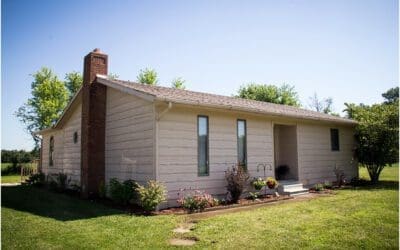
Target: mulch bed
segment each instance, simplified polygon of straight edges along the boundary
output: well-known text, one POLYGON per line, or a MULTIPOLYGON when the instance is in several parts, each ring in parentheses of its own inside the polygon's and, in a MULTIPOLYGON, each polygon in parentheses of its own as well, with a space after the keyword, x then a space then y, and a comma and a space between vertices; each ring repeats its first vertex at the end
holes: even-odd
MULTIPOLYGON (((294 197, 286 195, 281 195, 278 197, 271 195, 266 195, 255 200, 247 199, 240 199, 237 203, 223 204, 213 207, 207 208, 200 212, 207 212, 220 210, 233 208, 250 206, 255 205, 280 201, 284 200, 293 199, 294 197)), ((170 208, 161 210, 157 212, 154 214, 163 215, 175 214, 177 215, 190 214, 190 212, 186 210, 181 207, 173 207, 175 208, 170 208)))

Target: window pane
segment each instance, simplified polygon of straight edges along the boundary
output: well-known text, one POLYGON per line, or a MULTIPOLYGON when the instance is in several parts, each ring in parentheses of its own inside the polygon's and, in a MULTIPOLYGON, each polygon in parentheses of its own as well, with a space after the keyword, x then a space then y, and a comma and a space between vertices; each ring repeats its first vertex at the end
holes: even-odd
POLYGON ((246 156, 247 158, 246 145, 246 122, 243 120, 239 120, 237 126, 237 132, 238 152, 238 161, 239 165, 244 166, 246 167, 246 163, 247 161, 246 156))
POLYGON ((204 175, 208 174, 208 117, 198 117, 198 171, 199 175, 204 175))
POLYGON ((54 144, 54 137, 52 136, 50 137, 49 154, 49 165, 52 166, 53 166, 53 160, 54 144))
POLYGON ((331 134, 331 150, 334 151, 338 151, 339 149, 339 130, 337 129, 332 129, 330 130, 331 134))

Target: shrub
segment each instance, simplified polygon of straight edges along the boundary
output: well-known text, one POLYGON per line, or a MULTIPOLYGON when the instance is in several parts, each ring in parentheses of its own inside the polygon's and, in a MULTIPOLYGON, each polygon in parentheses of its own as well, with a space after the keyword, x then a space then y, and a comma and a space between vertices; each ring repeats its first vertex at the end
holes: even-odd
POLYGON ((340 187, 345 184, 346 180, 345 182, 345 178, 344 171, 343 170, 339 168, 335 165, 334 170, 334 171, 336 178, 336 184, 340 187))
POLYGON ((248 173, 240 166, 232 166, 234 167, 228 169, 225 173, 225 177, 227 182, 227 186, 226 187, 230 195, 231 201, 235 203, 237 203, 240 197, 244 190, 246 184, 249 177, 248 173))
POLYGON ((139 185, 136 189, 138 191, 140 203, 144 210, 149 212, 150 211, 154 211, 158 205, 162 202, 166 200, 166 190, 163 184, 153 180, 151 180, 147 182, 147 187, 139 185))
POLYGON ((70 178, 69 180, 67 174, 61 173, 61 172, 56 175, 56 181, 58 186, 58 190, 61 191, 65 191, 67 188, 69 184, 70 180, 70 178))
POLYGON ((268 188, 272 189, 276 188, 279 184, 277 180, 276 179, 272 177, 268 177, 266 180, 266 185, 267 183, 268 188))
POLYGON ((30 185, 39 186, 43 186, 45 183, 45 176, 44 174, 40 172, 40 173, 33 174, 25 181, 30 185))
POLYGON ((119 204, 127 205, 129 203, 134 201, 137 196, 136 187, 137 189, 138 185, 134 180, 126 180, 122 183, 117 180, 116 178, 112 178, 109 182, 109 190, 110 198, 115 202, 119 204))
POLYGON ((261 178, 257 178, 253 180, 252 183, 253 187, 257 190, 259 191, 260 190, 265 186, 266 186, 266 180, 265 180, 261 178))
POLYGON ((103 182, 105 181, 101 181, 99 185, 98 192, 98 194, 100 198, 105 198, 106 196, 107 191, 107 187, 105 183, 103 182))
POLYGON ((253 201, 257 199, 259 194, 257 193, 259 192, 249 192, 249 198, 253 200, 253 201))
POLYGON ((198 190, 193 190, 195 191, 189 194, 183 194, 183 196, 178 199, 178 203, 185 209, 191 211, 189 212, 202 211, 208 207, 212 207, 218 205, 218 200, 214 198, 209 194, 198 190))
POLYGON ((324 181, 323 186, 325 189, 331 189, 332 187, 332 183, 329 181, 324 181))
POLYGON ((315 183, 314 190, 317 191, 323 191, 324 189, 324 185, 321 183, 317 183, 316 185, 315 183))

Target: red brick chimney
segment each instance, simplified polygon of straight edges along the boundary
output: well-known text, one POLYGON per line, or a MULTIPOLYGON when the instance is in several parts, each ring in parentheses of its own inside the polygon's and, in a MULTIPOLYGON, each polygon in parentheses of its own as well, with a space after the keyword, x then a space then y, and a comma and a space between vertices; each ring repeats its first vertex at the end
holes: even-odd
POLYGON ((96 74, 107 75, 108 67, 108 56, 102 53, 98 48, 84 57, 84 69, 82 95, 82 115, 81 138, 81 196, 85 198, 98 195, 99 185, 105 181, 105 140, 106 96, 106 86, 95 82, 96 74))

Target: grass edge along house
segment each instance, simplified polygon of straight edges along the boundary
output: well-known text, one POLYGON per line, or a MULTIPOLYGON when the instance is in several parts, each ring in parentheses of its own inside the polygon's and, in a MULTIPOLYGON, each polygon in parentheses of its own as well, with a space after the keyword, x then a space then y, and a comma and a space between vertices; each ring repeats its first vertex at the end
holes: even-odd
POLYGON ((84 197, 97 194, 100 183, 107 183, 112 177, 121 180, 132 179, 142 184, 150 179, 163 182, 168 190, 168 200, 163 206, 174 206, 180 189, 200 189, 216 196, 224 196, 226 192, 225 170, 235 164, 239 164, 245 167, 251 177, 278 176, 283 183, 292 181, 304 185, 311 185, 318 182, 337 180, 333 170, 336 167, 342 170, 348 180, 358 175, 357 163, 353 158, 355 121, 299 108, 283 105, 158 86, 152 86, 108 78, 108 56, 96 49, 84 58, 84 84, 68 105, 54 126, 37 132, 42 137, 41 164, 41 171, 46 174, 66 173, 75 185, 80 185, 84 197))

